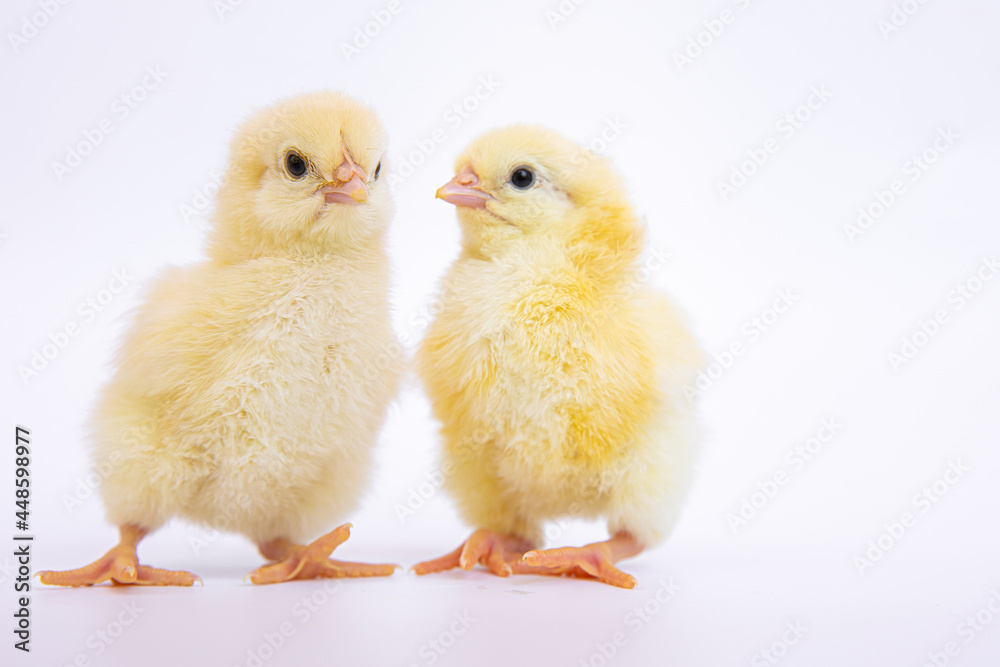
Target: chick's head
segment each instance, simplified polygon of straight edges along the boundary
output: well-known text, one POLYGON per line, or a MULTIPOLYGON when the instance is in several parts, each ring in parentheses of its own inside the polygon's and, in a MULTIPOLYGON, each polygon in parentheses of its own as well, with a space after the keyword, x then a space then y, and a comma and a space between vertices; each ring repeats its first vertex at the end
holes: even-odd
POLYGON ((544 126, 515 125, 486 132, 471 143, 455 162, 456 176, 437 191, 437 197, 457 206, 466 251, 487 256, 496 256, 526 240, 546 238, 576 249, 587 248, 620 251, 637 250, 641 246, 642 232, 632 213, 623 181, 605 159, 544 126))
POLYGON ((212 250, 218 256, 236 258, 293 252, 328 252, 361 247, 382 236, 394 209, 386 182, 379 181, 386 144, 386 132, 373 110, 344 95, 330 91, 297 96, 256 113, 240 127, 232 143, 226 182, 220 187, 216 229, 212 250))

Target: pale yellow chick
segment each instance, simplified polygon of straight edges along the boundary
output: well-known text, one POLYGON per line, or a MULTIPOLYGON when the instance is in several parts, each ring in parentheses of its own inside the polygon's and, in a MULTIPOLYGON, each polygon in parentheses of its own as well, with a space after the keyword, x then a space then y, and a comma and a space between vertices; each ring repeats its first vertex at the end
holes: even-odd
POLYGON ((347 523, 305 547, 300 543, 331 527, 356 507, 369 477, 373 446, 397 383, 400 362, 388 309, 389 269, 383 245, 393 208, 387 183, 378 181, 387 136, 375 112, 343 94, 324 92, 292 98, 255 114, 240 127, 232 144, 227 179, 221 189, 206 263, 170 270, 152 287, 121 349, 116 374, 99 399, 93 424, 95 465, 110 472, 100 488, 110 522, 120 527, 121 543, 92 565, 72 571, 40 573, 43 583, 74 586, 111 581, 124 584, 190 585, 197 578, 190 573, 159 570, 137 564, 136 543, 174 517, 247 535, 273 563, 250 573, 254 584, 301 578, 389 575, 395 566, 337 562, 327 557, 350 534, 347 523))
POLYGON ((624 184, 607 161, 546 128, 515 125, 483 134, 456 160, 456 177, 438 191, 438 197, 457 205, 464 247, 444 280, 440 309, 418 353, 419 370, 442 428, 447 483, 466 521, 481 529, 453 553, 413 568, 420 574, 483 563, 495 574, 529 573, 582 575, 631 589, 636 581, 614 564, 662 541, 672 529, 691 481, 697 440, 693 408, 682 392, 701 364, 702 354, 681 314, 665 296, 641 282, 638 272, 645 232, 628 202, 624 184), (567 516, 607 519, 611 539, 584 547, 542 550, 544 521, 567 516))

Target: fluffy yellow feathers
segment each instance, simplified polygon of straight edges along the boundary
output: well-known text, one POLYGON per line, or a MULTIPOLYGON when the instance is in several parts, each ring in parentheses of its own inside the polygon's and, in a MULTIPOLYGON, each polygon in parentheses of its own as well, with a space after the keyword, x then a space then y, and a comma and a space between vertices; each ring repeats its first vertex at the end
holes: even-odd
POLYGON ((449 484, 466 520, 482 529, 453 555, 416 566, 421 573, 482 562, 496 573, 527 572, 587 574, 629 588, 635 581, 612 566, 614 562, 662 540, 673 526, 691 477, 695 448, 692 410, 681 390, 700 365, 701 354, 684 321, 668 299, 635 279, 644 234, 627 200, 624 185, 606 161, 545 128, 516 126, 489 132, 478 139, 456 160, 456 177, 437 194, 457 206, 464 239, 462 252, 445 277, 447 297, 420 350, 419 368, 442 428, 445 461, 455 467, 449 484), (607 517, 612 540, 576 550, 528 551, 542 543, 544 520, 565 516, 607 517))
MULTIPOLYGON (((337 562, 327 557, 350 533, 346 524, 305 546, 298 543, 352 510, 367 480, 372 448, 400 371, 383 363, 396 348, 389 321, 384 234, 393 209, 388 188, 378 182, 386 135, 373 111, 340 94, 324 93, 293 98, 256 114, 241 127, 232 143, 228 179, 220 191, 208 262, 167 272, 149 293, 121 350, 117 372, 100 397, 94 420, 96 464, 109 472, 101 488, 109 518, 121 530, 121 542, 102 558, 79 570, 40 573, 45 583, 76 586, 103 582, 191 585, 195 575, 138 565, 136 544, 174 516, 245 534, 271 562, 249 575, 256 584, 300 578, 387 575, 395 566, 337 562)), ((702 362, 699 349, 671 301, 636 278, 645 235, 628 202, 623 182, 606 161, 543 127, 515 126, 486 133, 458 158, 455 177, 437 195, 458 206, 464 248, 445 278, 447 297, 419 352, 419 369, 441 425, 450 486, 466 519, 480 529, 452 554, 415 566, 419 574, 484 563, 493 573, 574 574, 629 588, 636 582, 614 564, 665 538, 673 526, 691 478, 696 442, 692 407, 681 393, 702 362), (563 516, 606 517, 611 539, 579 548, 541 550, 544 521, 563 516)))
POLYGON ((193 575, 138 566, 135 543, 174 516, 247 535, 274 564, 252 573, 256 584, 315 576, 353 576, 392 573, 392 566, 336 565, 325 557, 348 535, 345 526, 307 547, 294 543, 331 526, 355 507, 368 478, 371 450, 396 385, 398 368, 385 368, 384 354, 395 347, 388 310, 389 273, 383 238, 393 210, 388 188, 377 180, 387 138, 373 111, 338 93, 322 93, 293 98, 256 114, 239 129, 232 145, 228 178, 220 191, 208 262, 167 272, 150 291, 120 352, 117 373, 99 399, 94 422, 96 464, 111 471, 101 488, 109 519, 121 528, 122 542, 94 564, 73 572, 43 573, 43 582, 80 586, 111 579, 119 583, 191 584, 193 575))

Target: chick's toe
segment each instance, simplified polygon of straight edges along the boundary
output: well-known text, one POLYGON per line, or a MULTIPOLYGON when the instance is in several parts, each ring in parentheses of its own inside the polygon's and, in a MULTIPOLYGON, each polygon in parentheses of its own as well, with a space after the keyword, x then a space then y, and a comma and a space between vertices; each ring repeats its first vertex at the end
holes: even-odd
POLYGON ((523 555, 523 562, 527 565, 548 570, 547 574, 556 574, 590 578, 618 587, 630 589, 635 588, 637 582, 634 577, 619 570, 615 565, 617 561, 637 554, 642 551, 641 545, 630 536, 620 533, 608 541, 590 544, 583 547, 567 547, 529 552, 523 555))
POLYGON ((532 548, 531 544, 518 537, 499 534, 487 529, 478 529, 465 542, 454 551, 442 557, 417 564, 412 569, 416 574, 421 575, 439 572, 457 568, 472 570, 477 563, 484 565, 495 575, 505 577, 517 571, 524 553, 532 548))
POLYGON ((36 575, 43 584, 70 587, 89 586, 109 582, 118 585, 192 586, 196 581, 201 582, 199 577, 189 572, 160 569, 138 564, 136 549, 138 543, 146 534, 145 530, 136 526, 121 526, 121 542, 91 564, 80 568, 63 571, 40 570, 36 575))
POLYGON ((361 563, 333 560, 329 558, 333 551, 350 537, 351 524, 345 524, 307 545, 300 545, 281 538, 262 543, 259 548, 264 556, 276 562, 261 567, 250 573, 247 577, 252 584, 268 584, 310 579, 391 576, 399 566, 392 564, 377 564, 361 563))

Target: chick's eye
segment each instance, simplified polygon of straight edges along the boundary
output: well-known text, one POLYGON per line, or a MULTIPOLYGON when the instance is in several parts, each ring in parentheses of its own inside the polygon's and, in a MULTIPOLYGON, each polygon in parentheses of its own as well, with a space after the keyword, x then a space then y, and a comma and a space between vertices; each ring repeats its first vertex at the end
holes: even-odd
POLYGON ((511 173, 510 182, 515 187, 519 189, 527 189, 534 183, 535 177, 533 172, 528 167, 518 167, 511 173))
POLYGON ((373 178, 374 181, 377 181, 379 177, 381 168, 381 163, 379 162, 376 167, 373 178))
POLYGON ((305 160, 298 154, 294 152, 289 152, 285 158, 285 165, 287 170, 293 177, 298 178, 305 174, 307 167, 305 160))

